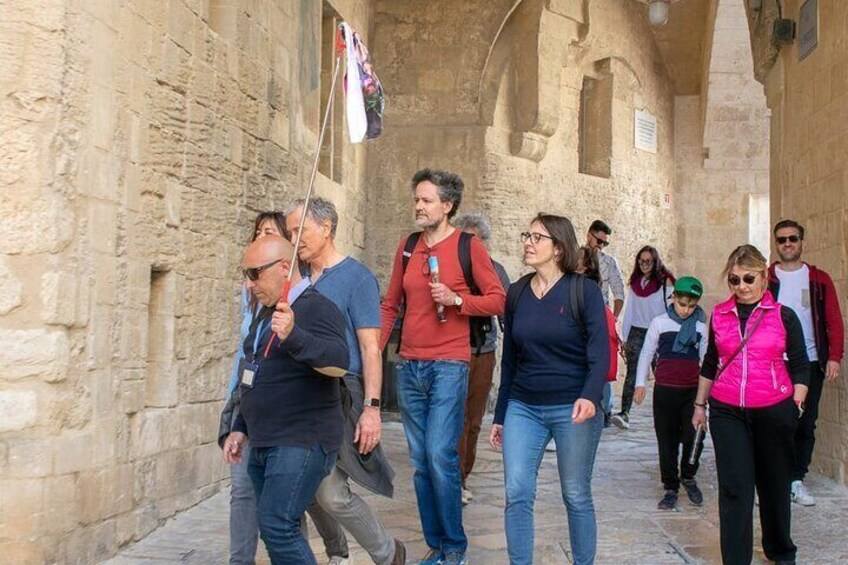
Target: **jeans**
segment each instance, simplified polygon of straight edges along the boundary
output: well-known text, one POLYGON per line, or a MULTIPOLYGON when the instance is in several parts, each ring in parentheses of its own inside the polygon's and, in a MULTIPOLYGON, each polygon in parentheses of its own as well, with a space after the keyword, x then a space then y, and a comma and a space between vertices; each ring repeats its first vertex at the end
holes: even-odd
POLYGON ((260 535, 265 543, 272 565, 316 565, 316 560, 308 543, 301 534, 301 518, 307 506, 313 499, 323 478, 333 469, 338 452, 325 452, 319 444, 310 448, 285 446, 275 447, 252 447, 248 467, 248 472, 253 483, 258 505, 258 516, 260 535))
POLYGON ((254 565, 258 542, 258 524, 255 494, 251 480, 248 474, 249 442, 246 442, 243 448, 241 461, 231 465, 230 529, 230 565, 254 565))
POLYGON ((460 463, 457 447, 463 424, 464 406, 467 394, 468 363, 451 361, 402 360, 396 365, 400 408, 410 452, 410 459, 414 472, 414 483, 424 538, 431 549, 464 554, 467 548, 467 540, 462 523, 461 484, 460 463))
POLYGON ((790 536, 791 516, 791 475, 795 452, 794 445, 797 410, 791 397, 773 406, 758 408, 741 408, 710 399, 709 425, 714 445, 719 491, 720 540, 722 560, 725 565, 747 565, 751 563, 753 551, 753 504, 755 486, 759 499, 759 513, 762 532, 762 546, 766 557, 772 561, 796 561, 796 548, 790 536))
POLYGON ((699 468, 699 458, 703 448, 703 439, 696 448, 694 465, 689 463, 689 458, 695 442, 696 431, 691 422, 698 387, 675 387, 655 385, 653 396, 653 411, 655 432, 657 438, 661 477, 664 489, 678 491, 681 480, 693 480, 699 468))
POLYGON ((798 422, 797 430, 795 435, 796 455, 792 476, 792 480, 798 480, 802 481, 809 470, 809 465, 812 459, 815 442, 815 431, 819 410, 819 406, 824 384, 824 366, 819 362, 810 362, 810 378, 808 394, 805 401, 806 409, 803 415, 798 422))
POLYGON ((603 391, 601 406, 603 412, 604 412, 608 418, 612 413, 614 402, 615 397, 613 387, 612 388, 613 382, 606 382, 604 386, 603 391))
POLYGON ((534 406, 510 399, 507 409, 503 429, 503 452, 506 496, 505 525, 510 565, 532 564, 533 558, 534 532, 534 508, 538 471, 546 445, 552 436, 556 444, 556 453, 562 497, 567 510, 570 542, 575 565, 586 565, 594 563, 597 541, 597 527, 591 489, 593 467, 603 425, 603 414, 599 410, 592 419, 580 424, 573 424, 571 417, 573 404, 534 406))
POLYGON ((465 407, 465 415, 463 429, 458 448, 461 464, 462 482, 464 487, 466 479, 473 469, 476 457, 476 448, 482 421, 488 401, 492 383, 495 360, 495 352, 491 351, 477 355, 472 354, 469 370, 468 391, 465 407))
POLYGON ((339 525, 343 526, 368 553, 374 563, 378 565, 389 565, 394 557, 395 549, 394 538, 390 535, 369 505, 358 495, 351 491, 348 475, 337 465, 321 483, 316 496, 316 501, 323 512, 316 512, 311 505, 309 512, 328 549, 328 556, 348 556, 347 546, 344 534, 339 525), (331 545, 344 549, 338 552, 330 552, 331 540, 335 540, 331 545), (336 535, 325 537, 325 533, 337 532, 336 535))
POLYGON ((625 349, 626 375, 622 391, 621 408, 620 412, 628 415, 632 406, 635 388, 636 376, 638 361, 643 347, 647 328, 633 327, 630 329, 625 349))

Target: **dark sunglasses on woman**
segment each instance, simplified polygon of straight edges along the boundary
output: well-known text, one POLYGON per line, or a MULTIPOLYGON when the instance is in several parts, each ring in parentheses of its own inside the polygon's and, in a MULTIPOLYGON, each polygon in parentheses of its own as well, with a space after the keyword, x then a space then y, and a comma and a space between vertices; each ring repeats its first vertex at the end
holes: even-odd
POLYGON ((749 273, 740 278, 738 275, 728 275, 727 280, 729 284, 734 287, 741 286, 739 285, 743 282, 748 285, 752 285, 756 280, 758 275, 756 274, 749 273))

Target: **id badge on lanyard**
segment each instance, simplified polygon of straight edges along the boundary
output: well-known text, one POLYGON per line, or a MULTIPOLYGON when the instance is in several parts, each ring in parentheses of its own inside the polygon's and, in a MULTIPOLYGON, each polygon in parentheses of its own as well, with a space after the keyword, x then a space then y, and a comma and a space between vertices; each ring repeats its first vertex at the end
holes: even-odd
POLYGON ((263 322, 260 321, 254 338, 253 349, 249 356, 242 357, 239 361, 238 372, 240 385, 249 389, 253 388, 259 367, 259 363, 256 357, 263 330, 263 322))

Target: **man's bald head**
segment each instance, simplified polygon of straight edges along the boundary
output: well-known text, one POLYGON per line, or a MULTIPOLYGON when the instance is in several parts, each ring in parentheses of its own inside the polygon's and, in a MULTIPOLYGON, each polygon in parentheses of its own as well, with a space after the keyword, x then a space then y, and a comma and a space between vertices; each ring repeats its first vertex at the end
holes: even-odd
MULTIPOLYGON (((274 306, 280 299, 284 284, 288 274, 294 249, 291 243, 277 235, 269 235, 257 239, 248 246, 243 255, 242 264, 242 269, 251 269, 262 268, 256 280, 246 279, 245 284, 259 302, 266 306, 274 306)), ((296 265, 291 282, 295 283, 300 280, 300 275, 296 265)))

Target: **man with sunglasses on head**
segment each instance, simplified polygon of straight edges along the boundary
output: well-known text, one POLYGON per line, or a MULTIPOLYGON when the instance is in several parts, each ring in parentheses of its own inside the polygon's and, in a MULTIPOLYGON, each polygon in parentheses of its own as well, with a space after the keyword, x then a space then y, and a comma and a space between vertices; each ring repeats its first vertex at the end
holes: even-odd
MULTIPOLYGON (((611 255, 607 254, 602 250, 609 245, 612 230, 606 223, 598 219, 593 221, 587 233, 587 246, 597 255, 601 280, 601 289, 605 305, 609 306, 609 296, 611 291, 613 298, 612 311, 617 319, 624 305, 625 294, 623 279, 617 260, 611 255)), ((606 382, 604 388, 602 406, 604 413, 604 427, 610 427, 611 423, 612 410, 614 402, 612 386, 613 382, 606 382)))
POLYGON ((810 363, 810 380, 805 409, 797 427, 795 438, 796 459, 792 477, 792 500, 803 506, 813 506, 816 500, 803 483, 811 461, 815 442, 815 430, 819 404, 825 380, 831 382, 837 379, 840 373, 844 339, 844 327, 836 290, 830 276, 824 271, 801 260, 805 231, 802 225, 790 218, 777 223, 773 229, 779 261, 772 264, 769 270, 769 288, 778 302, 793 309, 800 319, 810 363))
POLYGON ((249 245, 241 261, 247 288, 261 306, 242 345, 245 354, 239 364, 237 389, 231 398, 233 418, 223 421, 219 439, 225 460, 232 464, 241 460, 245 443, 250 438, 248 470, 256 494, 260 534, 274 565, 314 565, 316 561, 308 543, 302 536, 300 520, 307 506, 314 498, 322 479, 333 469, 342 439, 342 414, 339 384, 349 364, 344 317, 330 300, 311 288, 300 276, 297 268, 293 269, 292 287, 287 297, 281 296, 292 261, 293 246, 276 234, 257 239, 249 245))
POLYGON ((505 292, 483 243, 450 225, 461 203, 464 184, 459 176, 445 171, 424 169, 415 173, 411 183, 416 223, 423 231, 403 239, 398 246, 386 295, 381 307, 382 321, 381 348, 385 347, 402 305, 404 309, 397 376, 400 407, 414 471, 414 483, 423 532, 429 551, 419 563, 425 565, 466 565, 467 538, 462 525, 461 481, 458 444, 463 427, 470 355, 470 316, 496 316, 504 314, 505 292), (471 274, 478 292, 472 293, 460 262, 460 245, 468 245, 471 274))

